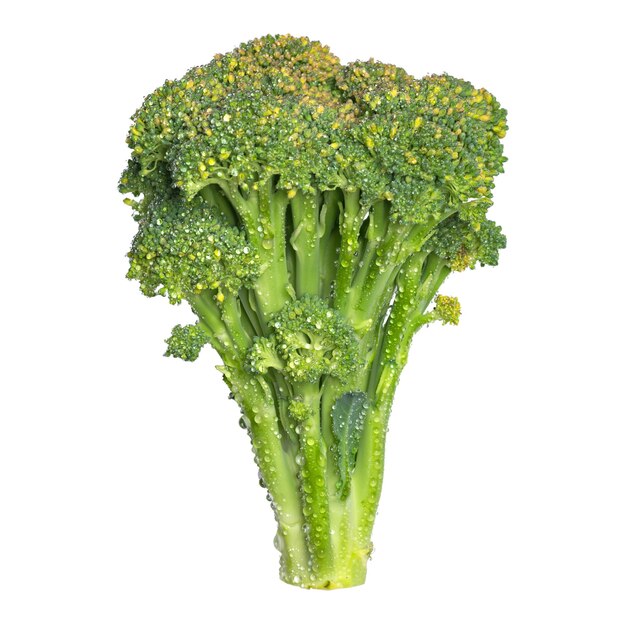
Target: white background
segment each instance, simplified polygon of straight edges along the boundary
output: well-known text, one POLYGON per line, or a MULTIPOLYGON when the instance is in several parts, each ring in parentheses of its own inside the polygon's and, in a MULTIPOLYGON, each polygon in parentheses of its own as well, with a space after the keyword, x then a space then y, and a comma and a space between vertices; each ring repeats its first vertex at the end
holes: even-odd
POLYGON ((2 10, 1 170, 2 415, 0 425, 0 625, 65 625, 275 624, 566 625, 626 625, 626 438, 624 390, 625 84, 618 2, 322 2, 179 2, 27 2, 2 10), (258 484, 248 442, 208 350, 195 365, 161 357, 172 325, 190 320, 189 310, 145 297, 123 276, 134 223, 115 186, 128 154, 124 141, 131 114, 152 89, 248 39, 268 33, 304 34, 328 44, 343 61, 373 57, 402 66, 417 76, 444 71, 489 88, 509 111, 506 173, 498 180, 493 215, 510 238, 499 267, 456 275, 443 289, 463 302, 462 324, 457 328, 432 326, 416 338, 392 414, 385 485, 374 537, 376 548, 365 587, 333 592, 303 591, 278 582, 272 513, 258 484))

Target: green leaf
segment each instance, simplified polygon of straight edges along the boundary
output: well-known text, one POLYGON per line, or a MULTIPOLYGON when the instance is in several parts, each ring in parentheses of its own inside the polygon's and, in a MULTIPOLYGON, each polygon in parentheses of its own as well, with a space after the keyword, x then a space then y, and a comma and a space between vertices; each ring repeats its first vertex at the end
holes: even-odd
POLYGON ((340 479, 338 486, 338 493, 343 500, 349 495, 351 475, 356 463, 356 457, 362 433, 367 406, 367 397, 365 392, 345 392, 334 404, 331 412, 332 426, 333 433, 336 440, 336 451, 335 458, 340 479))

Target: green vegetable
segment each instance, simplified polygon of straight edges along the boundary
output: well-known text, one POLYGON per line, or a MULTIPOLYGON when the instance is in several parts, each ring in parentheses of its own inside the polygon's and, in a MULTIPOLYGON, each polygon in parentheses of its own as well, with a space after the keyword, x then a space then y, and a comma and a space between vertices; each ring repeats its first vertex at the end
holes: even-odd
POLYGON ((496 263, 506 241, 499 227, 487 217, 496 175, 504 170, 501 140, 507 128, 504 111, 490 93, 445 74, 416 80, 400 68, 373 61, 342 64, 326 47, 302 37, 269 36, 249 42, 149 94, 134 117, 127 141, 133 153, 119 184, 139 226, 131 247, 128 277, 138 281, 145 296, 165 295, 174 305, 186 300, 198 318, 195 325, 174 328, 166 354, 193 362, 208 342, 224 361, 220 369, 240 409, 278 525, 276 544, 281 553, 281 579, 303 587, 336 588, 362 584, 372 547, 370 539, 382 485, 385 438, 393 396, 414 334, 428 322, 458 323, 461 307, 456 299, 438 293, 449 273, 496 263))
POLYGON ((367 406, 367 394, 362 391, 349 391, 338 398, 333 406, 331 413, 332 426, 337 448, 336 454, 339 476, 338 492, 344 497, 348 497, 351 477, 351 473, 354 469, 360 440, 363 429, 367 406))

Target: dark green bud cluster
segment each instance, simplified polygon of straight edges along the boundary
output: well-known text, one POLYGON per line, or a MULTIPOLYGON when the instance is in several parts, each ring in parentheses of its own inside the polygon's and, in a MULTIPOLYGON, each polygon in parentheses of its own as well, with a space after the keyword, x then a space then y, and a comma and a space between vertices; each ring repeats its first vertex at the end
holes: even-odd
POLYGON ((447 219, 436 229, 434 234, 428 243, 428 247, 439 256, 446 260, 450 268, 455 271, 462 271, 467 268, 473 269, 477 264, 494 266, 498 264, 499 256, 499 250, 506 247, 506 237, 502 233, 501 227, 491 220, 486 219, 476 227, 472 227, 469 223, 462 220, 459 216, 455 215, 447 219))
POLYGON ((210 337, 200 325, 197 323, 193 325, 176 325, 173 329, 170 337, 166 340, 167 348, 165 355, 179 358, 186 361, 195 361, 198 357, 203 347, 210 342, 210 337))
POLYGON ((359 365, 358 352, 358 341, 354 330, 339 312, 331 308, 321 299, 313 296, 306 296, 302 298, 288 303, 269 323, 271 334, 267 337, 256 338, 247 355, 247 367, 250 372, 264 374, 270 367, 280 371, 292 382, 313 382, 324 376, 330 376, 345 381, 355 372, 359 365))
POLYGON ((370 152, 366 170, 387 172, 388 176, 379 189, 373 188, 366 190, 376 196, 382 195, 391 200, 392 217, 403 222, 419 222, 444 212, 450 207, 459 207, 463 215, 463 205, 472 203, 467 217, 474 223, 481 222, 490 204, 494 176, 501 172, 504 159, 499 138, 505 135, 505 112, 487 91, 474 89, 468 82, 445 75, 435 75, 416 80, 397 67, 371 61, 347 66, 340 84, 342 91, 354 100, 361 113, 351 131, 370 152))
POLYGON ((137 171, 147 180, 163 173, 156 164, 166 162, 170 186, 181 188, 187 200, 216 179, 233 181, 245 194, 271 176, 279 176, 278 187, 309 192, 330 189, 362 190, 362 201, 369 204, 381 199, 389 200, 391 219, 414 224, 456 207, 461 218, 478 227, 492 201, 493 180, 505 163, 500 142, 506 131, 506 113, 490 93, 447 75, 413 78, 402 69, 374 61, 358 62, 342 66, 328 48, 305 38, 267 36, 247 43, 227 55, 217 55, 210 64, 193 68, 180 81, 168 81, 147 98, 136 115, 128 137, 137 171))
POLYGON ((320 188, 333 188, 343 185, 345 181, 337 151, 339 146, 332 127, 339 115, 335 108, 305 103, 290 97, 279 103, 274 97, 267 94, 235 93, 212 108, 212 115, 207 119, 205 132, 177 144, 167 154, 173 184, 183 190, 186 197, 191 198, 205 186, 221 179, 235 182, 245 192, 259 188, 258 184, 272 176, 279 176, 279 186, 288 189, 299 189, 310 192, 320 188))
POLYGON ((223 291, 236 292, 242 285, 250 283, 256 275, 258 263, 254 251, 248 243, 244 232, 237 227, 228 225, 217 216, 215 209, 209 206, 199 197, 192 202, 185 202, 174 194, 168 196, 154 196, 142 203, 139 209, 140 228, 134 239, 129 253, 130 263, 128 278, 140 280, 142 292, 148 296, 165 295, 174 303, 206 289, 214 290, 219 300, 223 299, 223 291))

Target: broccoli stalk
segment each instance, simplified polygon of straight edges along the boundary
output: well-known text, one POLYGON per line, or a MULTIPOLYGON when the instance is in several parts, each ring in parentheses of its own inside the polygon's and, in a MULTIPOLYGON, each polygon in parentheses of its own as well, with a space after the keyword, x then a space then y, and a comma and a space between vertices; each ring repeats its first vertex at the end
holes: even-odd
POLYGON ((494 181, 504 162, 500 140, 506 132, 505 112, 489 92, 447 75, 415 79, 399 68, 372 61, 341 65, 325 46, 302 38, 268 36, 251 42, 158 88, 135 114, 128 139, 133 154, 119 184, 139 226, 129 253, 129 278, 138 280, 145 296, 165 295, 174 305, 186 300, 197 317, 197 324, 174 328, 165 354, 193 362, 207 343, 222 357, 221 373, 242 413, 241 423, 249 435, 263 486, 267 489, 278 525, 275 543, 281 555, 280 576, 285 582, 305 587, 330 589, 363 584, 372 547, 371 537, 382 485, 386 431, 395 391, 415 333, 430 322, 459 323, 459 301, 438 292, 447 275, 480 265, 495 265, 506 241, 499 227, 487 218, 494 181))

